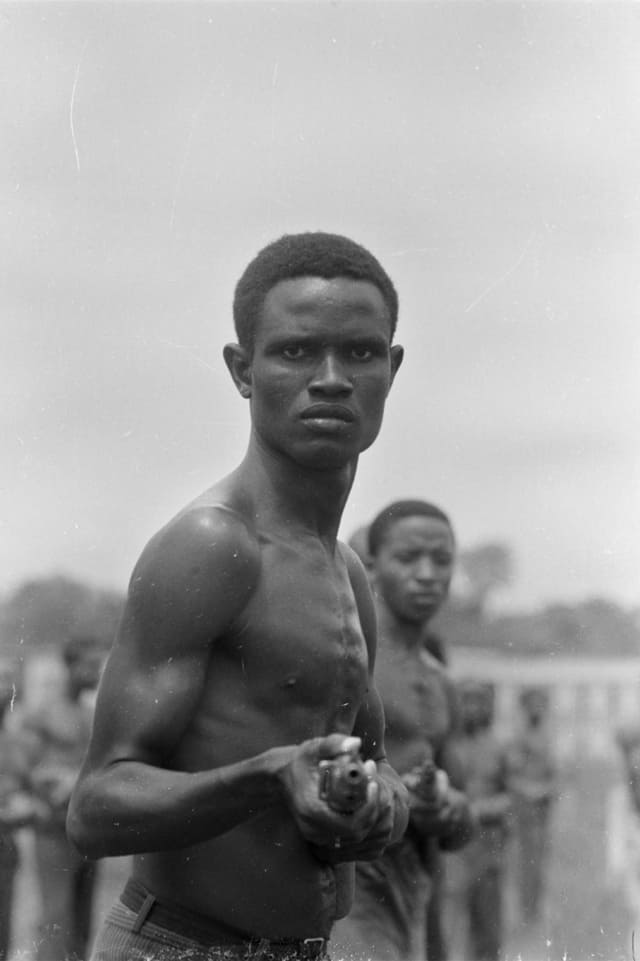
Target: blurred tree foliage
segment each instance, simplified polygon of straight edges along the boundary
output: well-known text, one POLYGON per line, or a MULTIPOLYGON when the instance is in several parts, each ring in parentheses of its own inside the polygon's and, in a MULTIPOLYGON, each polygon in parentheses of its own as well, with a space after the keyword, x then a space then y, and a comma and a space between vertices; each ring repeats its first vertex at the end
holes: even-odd
POLYGON ((486 649, 499 654, 518 656, 552 655, 559 656, 640 656, 640 618, 637 611, 628 610, 609 600, 596 598, 573 604, 553 604, 534 612, 501 614, 489 616, 472 604, 467 604, 464 599, 454 597, 439 617, 437 628, 451 644, 486 649))
POLYGON ((608 599, 594 598, 575 603, 554 603, 534 612, 501 614, 492 613, 492 600, 513 581, 515 568, 513 555, 509 546, 500 542, 487 542, 459 552, 456 590, 434 626, 452 644, 483 648, 506 655, 607 656, 640 656, 640 612, 626 609, 608 599))
POLYGON ((28 653, 49 648, 58 648, 71 634, 89 634, 106 647, 111 646, 125 598, 120 593, 87 585, 63 576, 55 576, 25 582, 6 598, 0 606, 0 647, 10 653, 28 653))
POLYGON ((485 613, 492 597, 498 591, 511 583, 514 573, 514 562, 512 552, 508 545, 501 542, 487 542, 471 548, 460 550, 458 557, 458 568, 466 607, 476 611, 479 617, 485 613))

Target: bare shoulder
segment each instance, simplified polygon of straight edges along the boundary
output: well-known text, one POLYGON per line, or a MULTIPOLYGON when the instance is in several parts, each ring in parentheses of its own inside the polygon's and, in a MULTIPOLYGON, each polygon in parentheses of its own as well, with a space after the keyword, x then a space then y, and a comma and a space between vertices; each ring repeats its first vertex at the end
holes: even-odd
POLYGON ((375 608, 366 570, 362 562, 355 551, 345 543, 339 542, 338 547, 347 569, 358 611, 364 636, 371 654, 375 648, 377 632, 375 608))
POLYGON ((128 611, 137 618, 172 624, 173 633, 179 628, 189 627, 189 636, 204 636, 208 638, 227 629, 246 604, 255 587, 260 567, 260 553, 256 538, 243 514, 229 505, 201 498, 183 510, 157 533, 145 547, 131 577, 128 600, 128 611))
POLYGON ((352 580, 368 582, 366 570, 358 554, 346 543, 342 541, 337 541, 337 547, 346 565, 352 580))
POLYGON ((347 544, 343 542, 338 542, 338 549, 347 569, 349 577, 358 605, 360 605, 361 599, 367 604, 372 604, 372 596, 366 571, 362 562, 355 551, 347 544))

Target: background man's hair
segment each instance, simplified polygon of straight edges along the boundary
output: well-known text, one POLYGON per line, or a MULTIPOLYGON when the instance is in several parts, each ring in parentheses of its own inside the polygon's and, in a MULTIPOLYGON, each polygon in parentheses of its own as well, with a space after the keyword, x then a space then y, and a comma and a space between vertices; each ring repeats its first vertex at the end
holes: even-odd
POLYGON ((233 304, 234 323, 239 343, 246 348, 252 348, 255 328, 267 293, 280 281, 306 276, 321 277, 325 279, 343 277, 371 282, 380 290, 388 310, 392 338, 397 324, 398 308, 398 297, 392 281, 377 259, 364 247, 344 236, 321 232, 308 232, 285 235, 262 249, 246 268, 236 286, 233 304))
POLYGON ((102 647, 94 636, 86 634, 71 634, 64 642, 62 648, 62 655, 64 663, 68 666, 73 664, 79 661, 88 654, 98 650, 102 647))
POLYGON ((449 518, 439 507, 428 502, 417 500, 403 500, 394 502, 382 510, 375 518, 369 527, 368 538, 369 553, 372 558, 377 554, 388 531, 397 521, 407 517, 421 516, 437 518, 445 522, 449 527, 453 536, 453 527, 449 518))

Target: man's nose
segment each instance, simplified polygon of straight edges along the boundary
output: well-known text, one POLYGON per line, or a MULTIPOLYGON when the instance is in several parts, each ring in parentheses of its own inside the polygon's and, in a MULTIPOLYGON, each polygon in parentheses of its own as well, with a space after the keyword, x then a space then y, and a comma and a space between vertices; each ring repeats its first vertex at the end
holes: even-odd
POLYGON ((414 572, 416 579, 420 581, 432 581, 435 577, 436 571, 436 567, 431 558, 427 556, 423 556, 417 561, 414 572))
POLYGON ((352 382, 339 358, 335 354, 327 352, 323 357, 315 371, 309 387, 310 391, 332 394, 339 394, 350 393, 353 389, 352 382))

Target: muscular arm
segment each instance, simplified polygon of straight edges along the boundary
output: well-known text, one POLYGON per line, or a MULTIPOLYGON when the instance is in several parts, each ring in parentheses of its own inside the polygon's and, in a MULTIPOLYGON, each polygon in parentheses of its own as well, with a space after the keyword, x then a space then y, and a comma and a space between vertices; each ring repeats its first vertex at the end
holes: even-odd
POLYGON ((253 591, 259 561, 241 519, 218 508, 200 508, 181 517, 150 542, 134 571, 119 633, 100 685, 91 745, 71 801, 67 825, 70 838, 83 853, 94 858, 190 845, 226 831, 278 797, 278 773, 289 760, 292 748, 276 748, 227 766, 192 772, 174 769, 173 758, 196 713, 203 692, 212 645, 227 630, 253 591))
POLYGON ((369 681, 368 690, 356 718, 353 734, 362 738, 362 754, 365 759, 371 759, 376 762, 377 778, 380 783, 381 796, 391 813, 391 827, 387 843, 392 843, 400 839, 406 830, 409 814, 408 792, 401 779, 385 758, 384 733, 385 723, 383 706, 375 685, 374 675, 377 631, 375 610, 365 571, 359 559, 349 550, 347 556, 347 563, 369 656, 369 681))

